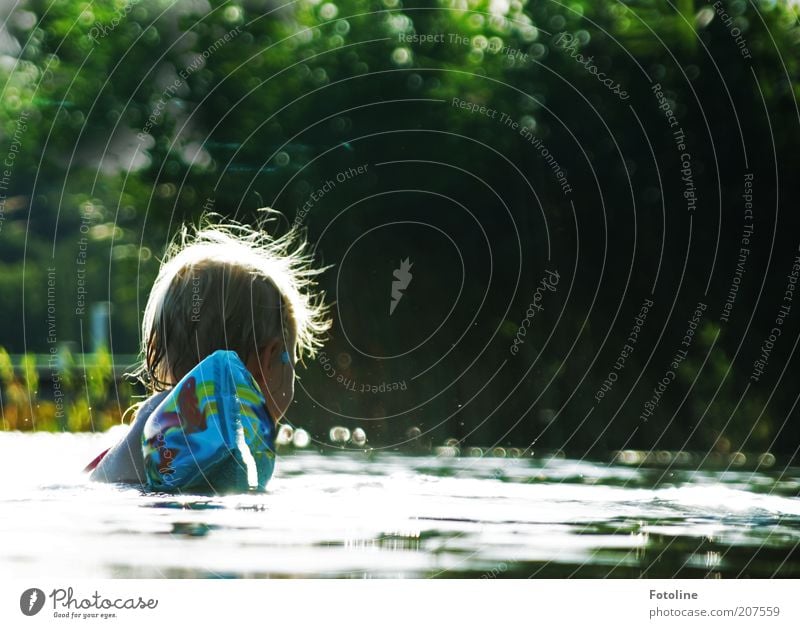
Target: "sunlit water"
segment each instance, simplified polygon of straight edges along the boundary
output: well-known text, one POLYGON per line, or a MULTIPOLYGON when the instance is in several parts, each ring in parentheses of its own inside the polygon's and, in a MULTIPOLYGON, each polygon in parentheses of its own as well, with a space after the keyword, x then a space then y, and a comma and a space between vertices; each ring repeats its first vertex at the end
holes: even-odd
POLYGON ((699 471, 625 466, 547 458, 448 458, 345 452, 322 455, 312 451, 281 456, 267 495, 168 496, 126 487, 90 483, 77 471, 106 446, 110 435, 30 434, 0 433, 0 574, 17 576, 84 577, 659 577, 800 577, 800 469, 776 466, 768 471, 736 470, 699 471))

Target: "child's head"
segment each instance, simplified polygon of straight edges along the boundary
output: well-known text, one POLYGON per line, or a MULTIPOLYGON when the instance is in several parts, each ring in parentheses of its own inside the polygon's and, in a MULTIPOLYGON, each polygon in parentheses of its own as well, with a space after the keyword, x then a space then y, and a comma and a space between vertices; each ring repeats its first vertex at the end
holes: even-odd
POLYGON ((143 321, 142 352, 145 359, 140 372, 153 390, 162 390, 172 386, 205 357, 220 349, 235 351, 246 365, 265 394, 270 414, 277 421, 285 412, 294 395, 294 363, 305 354, 312 357, 330 323, 320 294, 313 294, 314 278, 321 270, 312 268, 310 256, 305 253, 306 242, 294 230, 275 240, 261 230, 234 223, 212 224, 206 219, 206 224, 193 231, 184 228, 168 249, 147 302, 143 321))

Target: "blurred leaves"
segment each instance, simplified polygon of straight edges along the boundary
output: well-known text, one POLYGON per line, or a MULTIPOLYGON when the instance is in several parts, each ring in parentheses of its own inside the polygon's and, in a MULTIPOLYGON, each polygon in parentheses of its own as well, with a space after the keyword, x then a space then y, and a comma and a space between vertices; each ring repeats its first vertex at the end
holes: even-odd
POLYGON ((125 412, 130 406, 136 392, 128 381, 116 382, 110 353, 103 349, 82 358, 82 363, 77 365, 67 346, 50 356, 23 355, 16 366, 7 351, 0 346, 0 429, 10 430, 69 431, 103 431, 120 422, 125 412), (39 391, 42 378, 48 382, 47 398, 41 398, 39 391))
MULTIPOLYGON (((738 203, 739 171, 735 127, 740 116, 752 155, 778 155, 796 165, 796 122, 800 36, 795 5, 783 1, 734 1, 723 3, 753 52, 753 65, 744 64, 730 30, 709 2, 696 0, 556 3, 533 0, 443 0, 421 3, 396 0, 302 1, 286 4, 152 0, 101 3, 30 0, 9 19, 8 33, 19 46, 0 52, 0 157, 14 141, 18 146, 0 221, 0 288, 6 321, 0 341, 14 352, 45 352, 46 268, 54 268, 58 339, 79 343, 87 332, 88 318, 79 312, 77 276, 81 270, 89 301, 111 301, 114 352, 137 352, 140 316, 164 246, 182 221, 195 218, 209 205, 222 214, 246 218, 281 192, 280 208, 290 216, 334 162, 336 167, 413 156, 463 158, 508 198, 523 240, 539 245, 541 229, 527 189, 537 190, 556 235, 572 233, 573 215, 552 186, 552 177, 517 135, 477 115, 456 114, 448 101, 456 96, 503 112, 555 148, 573 179, 587 160, 592 167, 574 201, 589 233, 598 235, 596 181, 612 182, 602 217, 614 225, 627 225, 629 196, 617 151, 622 149, 638 186, 635 200, 643 218, 638 249, 652 253, 660 247, 661 206, 649 168, 655 157, 665 180, 674 173, 674 148, 649 90, 653 82, 663 83, 694 146, 697 167, 710 172, 719 153, 724 207, 738 203), (561 32, 575 38, 577 50, 633 93, 625 107, 553 40, 561 32), (488 166, 466 148, 464 138, 491 146, 508 163, 488 166), (441 130, 441 134, 415 134, 414 145, 394 130, 441 130), (526 176, 524 190, 515 189, 509 163, 526 176), (632 109, 652 135, 642 143, 632 109), (409 40, 427 35, 442 35, 441 41, 409 40), (360 140, 383 132, 380 142, 360 140), (86 267, 76 260, 85 247, 86 267)), ((705 350, 717 339, 686 412, 670 437, 678 444, 713 398, 705 444, 726 438, 768 446, 782 411, 750 397, 733 413, 746 376, 730 366, 739 329, 705 325, 697 340, 705 350)), ((65 428, 95 429, 117 419, 130 391, 114 381, 110 353, 100 351, 84 376, 68 352, 58 366, 68 396, 65 428)), ((5 427, 29 427, 32 403, 40 403, 43 425, 58 426, 55 410, 40 399, 35 359, 27 356, 16 374, 4 350, 0 354, 5 427)), ((580 354, 567 364, 544 360, 533 374, 514 364, 531 385, 554 379, 542 403, 551 407, 571 396, 574 383, 583 379, 606 331, 591 320, 580 354)), ((428 168, 414 184, 456 196, 463 186, 428 168)), ((606 256, 606 241, 584 238, 580 255, 594 266, 606 256)), ((512 334, 527 303, 521 291, 503 324, 505 335, 512 334)), ((702 367, 695 355, 680 368, 681 383, 688 387, 702 367)), ((323 203, 314 209, 318 225, 336 215, 340 207, 323 203)), ((607 444, 610 432, 595 442, 598 429, 577 435, 576 445, 607 444)), ((353 183, 354 196, 373 194, 377 180, 365 178, 353 183)), ((595 311, 610 317, 619 303, 610 290, 595 311)), ((534 421, 516 427, 519 439, 534 439, 540 430, 534 421)), ((710 249, 714 225, 697 228, 698 246, 710 249)), ((578 294, 591 294, 596 287, 591 274, 579 275, 578 294)), ((565 355, 573 338, 566 332, 553 341, 555 354, 565 355)), ((671 196, 663 201, 671 221, 681 206, 671 196)), ((488 442, 504 431, 479 427, 476 434, 488 442)), ((675 264, 665 263, 664 280, 675 286, 675 264)), ((780 198, 794 198, 792 182, 781 181, 780 198)), ((356 238, 366 226, 353 221, 344 234, 356 238)), ((710 208, 717 199, 717 187, 702 189, 710 208)), ((763 171, 755 180, 768 182, 772 165, 764 160, 763 171)), ((569 437, 560 423, 551 429, 554 439, 569 437)), ((645 384, 630 401, 639 404, 649 393, 645 384)), ((476 376, 463 387, 468 393, 484 383, 476 376)), ((496 243, 512 245, 509 234, 494 233, 496 243)), ((629 244, 616 232, 611 237, 617 250, 629 244)), ((527 396, 509 414, 527 412, 527 396)), ((703 289, 691 275, 684 290, 703 289)), ((623 338, 624 329, 615 329, 609 346, 623 338)), ((388 204, 375 213, 387 217, 394 209, 388 204)), ((587 388, 606 374, 592 372, 587 388)), ((436 380, 421 398, 438 393, 436 380)))

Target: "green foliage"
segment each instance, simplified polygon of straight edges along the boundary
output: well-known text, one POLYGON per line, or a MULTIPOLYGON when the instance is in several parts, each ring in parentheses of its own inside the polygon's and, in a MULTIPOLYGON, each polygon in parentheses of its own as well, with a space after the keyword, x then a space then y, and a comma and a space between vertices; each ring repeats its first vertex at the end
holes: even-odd
POLYGON ((15 377, 13 366, 10 355, 8 353, 3 347, 0 347, 0 381, 3 386, 7 387, 14 381, 15 377))
POLYGON ((76 368, 74 356, 68 346, 64 345, 58 350, 58 375, 60 378, 62 386, 66 391, 72 391, 76 384, 76 377, 75 370, 76 368))
POLYGON ((101 403, 105 402, 109 391, 109 387, 113 380, 113 371, 110 353, 106 348, 102 347, 94 353, 94 360, 92 364, 86 368, 86 377, 88 396, 92 404, 101 403))
MULTIPOLYGON (((752 155, 776 155, 784 168, 796 167, 796 127, 794 99, 800 67, 800 28, 793 2, 725 2, 754 55, 752 72, 710 3, 704 1, 540 2, 350 0, 340 3, 300 1, 264 14, 263 3, 142 1, 97 4, 30 0, 9 29, 24 46, 14 62, 0 65, 0 129, 5 147, 16 135, 20 143, 0 230, 0 289, 6 322, 0 341, 13 352, 46 350, 47 268, 54 268, 57 336, 87 351, 89 320, 78 299, 79 273, 90 302, 111 301, 114 352, 137 352, 140 317, 164 246, 182 221, 196 219, 209 204, 222 215, 251 218, 257 207, 274 204, 290 218, 333 169, 410 158, 454 163, 502 194, 525 249, 524 273, 508 311, 482 315, 480 323, 490 330, 501 324, 501 345, 514 336, 545 257, 541 212, 562 253, 561 267, 569 268, 579 247, 581 268, 573 291, 579 303, 561 319, 558 337, 530 335, 519 360, 509 362, 503 376, 526 384, 499 414, 524 417, 512 432, 523 444, 536 440, 545 427, 557 443, 573 430, 527 419, 538 411, 572 402, 562 415, 585 416, 586 391, 598 388, 625 337, 629 302, 618 320, 619 294, 645 293, 652 254, 660 248, 661 202, 651 164, 655 160, 665 181, 676 176, 675 149, 650 90, 655 81, 667 86, 700 167, 710 174, 700 193, 708 207, 738 207, 741 165, 734 162, 739 122, 752 155), (558 156, 576 188, 573 206, 565 202, 549 171, 516 132, 450 105, 455 97, 502 112, 543 140, 558 156), (576 40, 575 52, 590 58, 632 94, 624 106, 554 39, 561 32, 576 40), (590 301, 600 279, 592 272, 607 260, 618 283, 590 301), (636 247, 627 229, 633 200, 639 213, 636 247), (529 408, 532 390, 552 380, 536 411, 529 408), (442 33, 443 41, 407 42, 409 36, 442 33), (635 249, 639 258, 612 261, 615 253, 635 249), (608 188, 601 204, 597 197, 598 181, 608 188), (630 284, 623 282, 631 265, 636 266, 630 284), (638 122, 651 132, 642 142, 638 122), (629 192, 628 167, 637 189, 629 192), (587 389, 573 396, 578 380, 587 389)), ((693 392, 663 439, 677 448, 691 432, 696 446, 769 447, 791 404, 756 389, 737 407, 747 376, 736 346, 744 326, 705 324, 665 406, 677 407, 690 386, 693 392), (694 421, 701 414, 709 418, 696 432, 694 421)), ((464 201, 479 197, 490 240, 505 252, 516 249, 511 230, 498 226, 506 208, 457 177, 428 166, 397 180, 377 174, 352 182, 349 195, 314 205, 307 223, 312 240, 352 201, 407 184, 464 201)), ((66 428, 90 429, 116 421, 131 391, 115 385, 109 352, 99 351, 84 375, 69 352, 59 354, 58 370, 68 394, 66 428)), ((593 415, 598 424, 575 435, 575 446, 612 446, 634 431, 649 443, 663 435, 659 427, 637 425, 636 416, 674 350, 663 344, 649 357, 641 342, 624 375, 646 373, 627 399, 626 417, 616 419, 609 403, 593 415)), ((350 243, 372 226, 402 216, 413 220, 449 215, 439 199, 408 203, 381 197, 363 218, 338 221, 334 241, 350 243)), ((42 396, 32 354, 18 378, 5 351, 0 351, 5 426, 25 429, 32 400, 42 396)), ((438 395, 447 382, 429 377, 415 393, 421 399, 436 398, 442 415, 485 384, 485 374, 467 373, 457 400, 438 395)), ((708 211, 694 222, 695 247, 713 251, 716 220, 708 211)), ((341 298, 341 314, 379 334, 383 324, 341 298)), ((475 434, 488 443, 506 435, 507 428, 474 415, 475 434)), ((678 290, 676 246, 663 264, 662 291, 678 290)), ((679 191, 662 200, 672 230, 682 208, 679 191)), ((513 290, 516 267, 497 268, 498 293, 513 290)), ((358 413, 391 413, 391 401, 361 400, 358 413)), ((703 293, 701 272, 689 272, 679 294, 703 293)), ((354 284, 371 287, 378 262, 365 264, 354 284)), ((327 242, 318 252, 323 261, 340 260, 345 250, 327 242)), ((756 181, 772 181, 774 164, 759 158, 756 181)), ((725 221, 720 261, 739 232, 725 221)), ((480 300, 475 300, 451 325, 466 328, 480 300)), ((458 348, 451 372, 472 360, 471 348, 458 348)), ((507 356, 500 345, 482 363, 500 365, 507 356)), ((415 333, 427 307, 395 337, 415 333)), ((795 197, 791 182, 780 178, 780 199, 795 197)), ((743 291, 738 310, 745 312, 756 296, 743 291)), ((335 333, 329 354, 349 349, 335 333)), ((454 218, 451 233, 467 233, 466 221, 454 218)), ((441 264, 436 271, 458 277, 462 269, 441 264)), ((371 260, 383 260, 388 254, 375 244, 371 260)), ((409 241, 408 248, 423 255, 423 245, 409 241)), ((468 275, 473 283, 483 269, 471 268, 468 275)), ((310 388, 325 381, 309 373, 310 388)), ((482 240, 476 237, 469 250, 481 250, 482 240)), ((748 333, 763 334, 758 320, 748 333)), ((408 371, 423 367, 409 358, 408 371)))
MULTIPOLYGON (((16 368, 8 352, 0 346, 0 409, 1 429, 10 430, 67 431, 103 431, 116 424, 120 423, 138 391, 128 382, 115 382, 111 355, 105 348, 83 357, 77 366, 69 349, 64 347, 56 354, 57 360, 50 362, 52 355, 40 356, 28 354, 21 357, 16 368), (44 398, 40 394, 40 380, 59 377, 60 395, 44 398), (85 380, 80 374, 85 371, 85 380)), ((55 390, 51 381, 45 388, 55 390)))
POLYGON ((27 396, 32 399, 35 398, 38 393, 39 387, 39 375, 37 369, 37 360, 35 354, 27 354, 22 358, 21 367, 23 375, 23 379, 26 389, 27 396))

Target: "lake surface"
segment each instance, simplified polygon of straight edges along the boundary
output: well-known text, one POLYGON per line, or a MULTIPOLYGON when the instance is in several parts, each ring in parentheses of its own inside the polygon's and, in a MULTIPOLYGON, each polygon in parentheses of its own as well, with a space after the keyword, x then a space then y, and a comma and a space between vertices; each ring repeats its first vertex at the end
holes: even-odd
POLYGON ((269 494, 204 496, 149 494, 133 488, 91 483, 78 471, 116 435, 0 433, 0 575, 19 577, 331 577, 361 578, 386 577, 800 577, 800 469, 775 464, 765 471, 744 468, 704 470, 544 458, 410 456, 386 453, 304 451, 280 456, 269 494))

